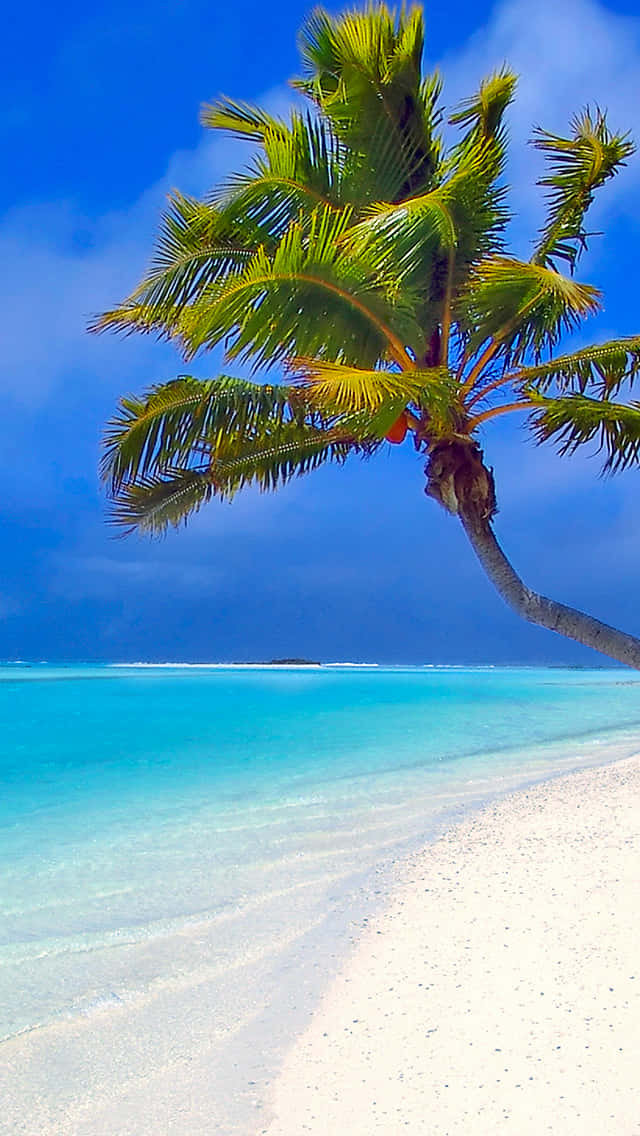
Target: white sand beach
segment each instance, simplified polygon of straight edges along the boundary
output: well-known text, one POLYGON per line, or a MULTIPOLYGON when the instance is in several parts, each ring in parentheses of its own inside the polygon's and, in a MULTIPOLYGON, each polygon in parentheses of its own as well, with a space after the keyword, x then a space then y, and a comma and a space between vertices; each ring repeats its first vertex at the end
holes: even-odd
POLYGON ((355 952, 289 1056, 272 1094, 273 1122, 259 1130, 271 1136, 373 1136, 517 1133, 535 1136, 633 1136, 640 1129, 640 760, 636 758, 551 781, 485 808, 408 862, 405 879, 387 910, 370 921, 355 952))
MULTIPOLYGON (((124 1004, 116 998, 91 1011, 18 1036, 2 1046, 0 1065, 0 1134, 29 1136, 256 1136, 372 1136, 518 1133, 533 1136, 630 1136, 640 1133, 640 932, 640 758, 561 777, 512 794, 448 830, 438 842, 396 864, 397 882, 384 909, 367 918, 353 914, 353 953, 320 1002, 309 1008, 277 1079, 269 1081, 264 1055, 270 1043, 250 1006, 245 1013, 252 1045, 237 1048, 210 972, 156 983, 145 995, 124 1004), (235 1059, 244 1091, 252 1095, 252 1110, 233 1123, 226 1097, 232 1089, 221 1074, 220 1045, 235 1059)), ((318 961, 311 953, 292 979, 291 999, 303 998, 301 985, 318 961)), ((278 1003, 283 1037, 295 1035, 294 1016, 286 996, 278 1003)), ((186 939, 179 933, 163 939, 163 950, 179 963, 186 939)), ((230 998, 242 999, 244 971, 240 968, 230 998)))

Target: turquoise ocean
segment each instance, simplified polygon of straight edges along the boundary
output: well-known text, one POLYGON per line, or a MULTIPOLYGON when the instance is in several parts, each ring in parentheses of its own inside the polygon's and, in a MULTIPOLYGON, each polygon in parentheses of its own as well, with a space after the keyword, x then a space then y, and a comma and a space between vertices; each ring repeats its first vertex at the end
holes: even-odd
POLYGON ((219 1114, 211 1131, 246 1133, 257 1131, 251 1117, 261 1107, 263 1084, 372 907, 383 900, 396 862, 477 804, 539 779, 635 753, 640 747, 640 681, 631 671, 601 670, 335 666, 289 668, 163 665, 59 666, 14 664, 0 667, 0 1057, 39 1052, 38 1094, 66 1106, 58 1063, 47 1081, 45 1040, 90 1022, 114 1039, 174 998, 174 1039, 182 1035, 177 1005, 192 1006, 191 1037, 209 1027, 209 1068, 220 1083, 219 1114))

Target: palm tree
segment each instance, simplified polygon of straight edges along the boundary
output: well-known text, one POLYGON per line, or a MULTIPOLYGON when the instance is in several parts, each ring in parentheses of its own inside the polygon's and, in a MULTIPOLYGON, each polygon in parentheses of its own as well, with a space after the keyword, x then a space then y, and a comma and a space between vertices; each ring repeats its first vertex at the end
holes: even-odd
POLYGON ((305 76, 293 84, 306 101, 286 122, 250 105, 223 98, 203 109, 204 124, 256 144, 252 163, 203 200, 171 194, 150 268, 139 287, 121 305, 95 319, 93 328, 156 334, 177 343, 186 359, 224 343, 227 360, 249 361, 257 371, 281 368, 286 381, 269 385, 223 376, 205 382, 185 375, 123 400, 106 433, 103 469, 113 501, 113 520, 126 528, 155 534, 180 523, 213 497, 228 498, 247 484, 273 491, 293 477, 409 438, 426 463, 426 493, 459 519, 485 572, 508 604, 523 617, 640 669, 640 640, 530 590, 515 572, 497 541, 492 522, 497 509, 494 479, 480 448, 481 431, 497 416, 524 411, 539 441, 555 440, 564 454, 596 441, 608 472, 628 467, 640 453, 640 407, 620 395, 640 372, 640 335, 557 354, 561 338, 600 308, 600 292, 573 275, 588 240, 586 217, 595 192, 621 168, 634 149, 628 137, 610 131, 604 112, 586 110, 574 118, 567 138, 536 129, 532 142, 546 159, 547 214, 529 260, 518 259, 504 247, 509 215, 503 178, 507 139, 502 117, 514 94, 516 79, 506 68, 492 75, 448 119, 458 130, 457 141, 444 147, 438 74, 422 77, 423 21, 420 8, 398 17, 382 3, 335 18, 320 8, 310 16, 299 37, 305 76))

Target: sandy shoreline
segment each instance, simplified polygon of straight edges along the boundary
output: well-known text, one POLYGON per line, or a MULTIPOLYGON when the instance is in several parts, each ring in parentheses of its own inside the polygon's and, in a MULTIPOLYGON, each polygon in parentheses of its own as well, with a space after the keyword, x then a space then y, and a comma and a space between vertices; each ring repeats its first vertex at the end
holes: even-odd
MULTIPOLYGON (((485 1136, 505 1132, 567 1136, 640 1136, 640 962, 638 904, 640 897, 640 756, 523 788, 452 825, 440 840, 391 865, 391 880, 385 880, 386 907, 379 909, 375 887, 364 897, 347 893, 335 929, 345 942, 327 938, 323 948, 335 961, 337 975, 319 1003, 304 990, 320 962, 318 942, 305 940, 273 1007, 277 1017, 265 1017, 262 1000, 248 1007, 234 1034, 217 986, 206 968, 195 985, 189 971, 124 1004, 112 998, 89 1012, 19 1035, 0 1047, 0 1133, 15 1136, 253 1136, 369 1136, 411 1133, 415 1136, 485 1136), (301 1030, 275 1082, 274 1072, 297 1030, 301 1030), (348 962, 343 962, 347 939, 353 944, 348 962)), ((241 965, 227 994, 237 1008, 246 988, 241 965)), ((162 947, 178 959, 183 941, 176 933, 162 947)), ((260 987, 275 997, 266 958, 260 987)))
POLYGON ((351 960, 330 988, 309 1027, 294 1046, 272 1091, 272 1122, 258 1129, 269 1136, 409 1134, 555 1134, 559 1136, 630 1136, 640 1132, 640 918, 640 756, 601 768, 577 773, 517 793, 471 817, 407 862, 405 878, 387 910, 371 920, 351 960))

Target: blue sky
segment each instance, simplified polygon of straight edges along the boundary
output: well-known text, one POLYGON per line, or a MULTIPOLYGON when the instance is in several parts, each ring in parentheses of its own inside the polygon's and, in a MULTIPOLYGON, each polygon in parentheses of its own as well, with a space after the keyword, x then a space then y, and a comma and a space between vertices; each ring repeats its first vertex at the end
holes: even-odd
MULTIPOLYGON (((220 92, 286 108, 288 78, 297 71, 296 32, 308 7, 302 3, 215 5, 189 0, 114 2, 15 8, 2 45, 0 138, 8 176, 0 187, 0 222, 3 406, 0 456, 3 491, 0 659, 256 659, 289 654, 402 662, 589 662, 597 656, 517 620, 491 591, 455 523, 423 496, 423 472, 410 447, 396 448, 373 463, 317 472, 269 498, 250 493, 204 511, 188 529, 159 542, 115 539, 105 524, 105 505, 96 474, 100 432, 118 396, 185 370, 172 349, 143 340, 87 336, 86 318, 123 297, 144 267, 164 195, 170 186, 201 193, 243 159, 236 143, 201 131, 198 105, 220 92)), ((540 217, 534 156, 524 141, 534 122, 559 130, 587 100, 609 107, 611 123, 640 136, 640 25, 630 0, 604 4, 589 0, 506 0, 500 3, 464 3, 427 6, 427 66, 441 65, 448 104, 470 92, 481 75, 506 60, 521 73, 520 95, 509 120, 515 149, 510 174, 519 215, 512 232, 520 252, 540 217)), ((550 448, 536 449, 517 425, 502 422, 484 437, 487 459, 495 466, 500 506, 497 529, 507 551, 530 585, 639 634, 640 512, 637 471, 602 481, 596 458, 558 459, 550 448)), ((602 192, 593 227, 606 232, 583 265, 582 274, 605 289, 606 309, 588 330, 592 339, 640 331, 637 303, 640 255, 640 162, 635 158, 617 184, 602 192)), ((198 375, 216 374, 221 360, 203 358, 190 370, 198 375)))

